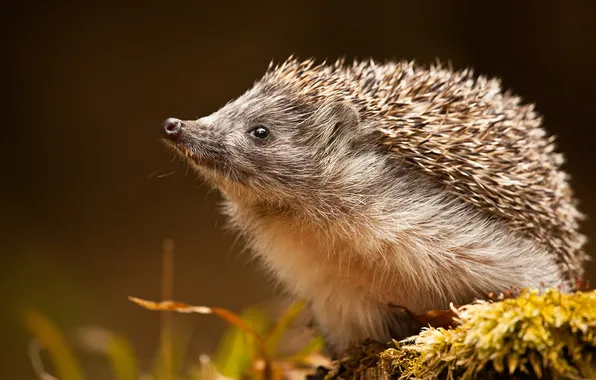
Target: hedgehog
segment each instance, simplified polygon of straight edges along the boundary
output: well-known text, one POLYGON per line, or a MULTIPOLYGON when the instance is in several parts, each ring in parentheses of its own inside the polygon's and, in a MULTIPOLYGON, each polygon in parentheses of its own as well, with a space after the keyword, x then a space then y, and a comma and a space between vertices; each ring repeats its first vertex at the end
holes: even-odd
POLYGON ((456 71, 439 63, 422 67, 412 62, 338 61, 329 64, 291 57, 281 64, 272 64, 252 88, 211 115, 194 120, 167 119, 162 125, 163 140, 186 158, 204 180, 223 194, 223 213, 267 271, 291 296, 307 301, 317 327, 334 353, 366 339, 384 342, 417 333, 420 327, 407 315, 446 308, 513 288, 569 288, 583 272, 585 237, 578 231, 582 216, 569 183, 569 176, 562 170, 563 156, 555 151, 555 142, 542 127, 542 119, 531 104, 524 104, 519 97, 503 89, 499 80, 475 75, 471 69, 456 71))

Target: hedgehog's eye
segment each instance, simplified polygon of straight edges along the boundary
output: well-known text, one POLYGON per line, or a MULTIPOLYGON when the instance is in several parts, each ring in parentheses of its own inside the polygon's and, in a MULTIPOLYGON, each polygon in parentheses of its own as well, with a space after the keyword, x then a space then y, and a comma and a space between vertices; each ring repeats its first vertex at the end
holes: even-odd
POLYGON ((249 132, 252 136, 258 139, 262 140, 268 138, 270 134, 269 130, 265 127, 261 125, 260 125, 251 129, 249 132))

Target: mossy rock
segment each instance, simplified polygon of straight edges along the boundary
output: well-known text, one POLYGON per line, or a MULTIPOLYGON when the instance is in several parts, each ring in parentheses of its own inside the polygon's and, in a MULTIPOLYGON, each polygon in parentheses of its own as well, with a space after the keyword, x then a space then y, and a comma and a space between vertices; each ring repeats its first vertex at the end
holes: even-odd
MULTIPOLYGON (((400 342, 395 342, 393 347, 380 352, 374 365, 369 368, 360 368, 356 378, 365 379, 550 379, 596 379, 596 291, 583 291, 567 294, 554 289, 540 291, 536 290, 522 290, 518 297, 495 301, 479 301, 456 309, 458 326, 452 329, 425 327, 420 334, 400 342)), ((335 378, 354 378, 354 373, 349 377, 340 376, 335 378)))

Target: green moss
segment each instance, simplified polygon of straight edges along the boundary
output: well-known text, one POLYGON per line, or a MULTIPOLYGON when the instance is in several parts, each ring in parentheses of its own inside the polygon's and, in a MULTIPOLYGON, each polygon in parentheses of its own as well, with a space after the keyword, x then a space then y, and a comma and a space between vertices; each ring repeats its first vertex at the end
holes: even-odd
POLYGON ((413 378, 419 379, 454 378, 472 379, 477 378, 563 378, 581 379, 596 377, 596 291, 567 294, 552 289, 541 292, 537 290, 523 290, 518 297, 495 302, 478 301, 474 304, 463 306, 457 310, 457 319, 460 325, 454 329, 425 328, 420 334, 398 344, 397 349, 389 349, 381 353, 379 364, 387 372, 402 379, 413 378))

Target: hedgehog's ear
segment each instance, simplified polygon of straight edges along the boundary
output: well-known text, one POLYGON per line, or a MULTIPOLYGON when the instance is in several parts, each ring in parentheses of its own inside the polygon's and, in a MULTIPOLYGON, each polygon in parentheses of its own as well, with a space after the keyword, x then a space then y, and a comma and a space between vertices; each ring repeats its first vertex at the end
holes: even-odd
POLYGON ((345 102, 330 101, 323 104, 315 113, 315 123, 320 126, 327 140, 335 140, 344 134, 345 131, 353 130, 358 125, 360 121, 358 113, 353 106, 345 102))
POLYGON ((332 108, 332 112, 336 119, 336 127, 344 127, 351 128, 356 126, 360 121, 358 113, 355 108, 351 105, 347 103, 343 102, 334 102, 328 106, 332 108))

